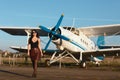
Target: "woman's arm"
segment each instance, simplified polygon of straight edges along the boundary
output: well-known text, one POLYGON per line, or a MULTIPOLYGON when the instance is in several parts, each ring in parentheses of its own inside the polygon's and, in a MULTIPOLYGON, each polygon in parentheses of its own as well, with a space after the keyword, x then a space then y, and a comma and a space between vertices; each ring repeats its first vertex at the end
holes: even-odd
POLYGON ((30 50, 31 48, 30 43, 28 43, 27 49, 27 53, 28 57, 30 54, 30 50))
POLYGON ((38 46, 40 50, 41 54, 42 57, 43 55, 41 47, 41 42, 39 38, 38 40, 38 46))

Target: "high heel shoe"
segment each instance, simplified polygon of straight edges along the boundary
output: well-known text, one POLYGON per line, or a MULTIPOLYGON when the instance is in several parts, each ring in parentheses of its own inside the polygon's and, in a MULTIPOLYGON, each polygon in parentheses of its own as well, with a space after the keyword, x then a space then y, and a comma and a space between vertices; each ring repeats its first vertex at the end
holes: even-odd
POLYGON ((37 77, 35 72, 34 74, 33 72, 32 77, 36 78, 37 77))

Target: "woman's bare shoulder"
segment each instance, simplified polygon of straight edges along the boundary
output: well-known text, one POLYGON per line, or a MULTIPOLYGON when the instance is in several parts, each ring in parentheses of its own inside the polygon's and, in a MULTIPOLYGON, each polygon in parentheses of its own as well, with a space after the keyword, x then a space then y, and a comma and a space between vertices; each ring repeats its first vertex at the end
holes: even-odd
POLYGON ((40 41, 40 38, 38 38, 38 41, 40 41))

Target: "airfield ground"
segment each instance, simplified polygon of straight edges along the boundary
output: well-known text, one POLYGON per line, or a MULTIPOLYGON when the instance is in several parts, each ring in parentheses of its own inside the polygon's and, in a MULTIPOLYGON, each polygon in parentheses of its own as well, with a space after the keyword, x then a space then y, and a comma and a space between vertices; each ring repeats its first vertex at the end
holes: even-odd
POLYGON ((16 66, 12 67, 4 65, 3 65, 1 66, 0 67, 0 80, 120 80, 120 70, 117 71, 116 69, 115 71, 113 70, 109 67, 108 68, 106 67, 90 67, 86 69, 84 69, 76 67, 71 67, 73 68, 67 67, 62 67, 60 70, 58 66, 46 67, 39 67, 38 69, 38 73, 37 78, 33 78, 31 77, 32 71, 32 67, 30 66, 24 66, 20 67, 16 66))
MULTIPOLYGON (((31 77, 32 73, 32 68, 31 64, 23 64, 25 63, 23 58, 7 58, 5 57, 4 59, 3 57, 1 62, 5 64, 0 65, 0 80, 120 80, 120 58, 118 58, 114 59, 114 57, 110 58, 106 58, 104 61, 103 63, 102 61, 102 66, 100 67, 95 67, 95 65, 91 64, 88 65, 90 66, 84 69, 74 65, 66 65, 62 63, 62 68, 60 69, 58 65, 59 64, 50 67, 40 66, 38 68, 38 73, 37 78, 33 78, 31 77)), ((67 59, 64 59, 63 62, 68 61, 66 62, 71 62, 72 60, 69 61, 68 57, 67 59)), ((30 59, 29 62, 31 62, 30 59)))

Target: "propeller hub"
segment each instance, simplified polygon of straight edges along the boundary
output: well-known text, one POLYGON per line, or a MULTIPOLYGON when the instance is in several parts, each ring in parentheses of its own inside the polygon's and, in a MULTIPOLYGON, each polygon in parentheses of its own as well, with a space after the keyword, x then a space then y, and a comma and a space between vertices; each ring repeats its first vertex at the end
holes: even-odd
POLYGON ((55 35, 52 34, 52 32, 55 34, 61 34, 61 31, 59 27, 56 31, 55 30, 54 32, 55 28, 52 28, 50 33, 49 34, 49 38, 52 38, 52 40, 56 40, 60 38, 59 37, 55 35))

